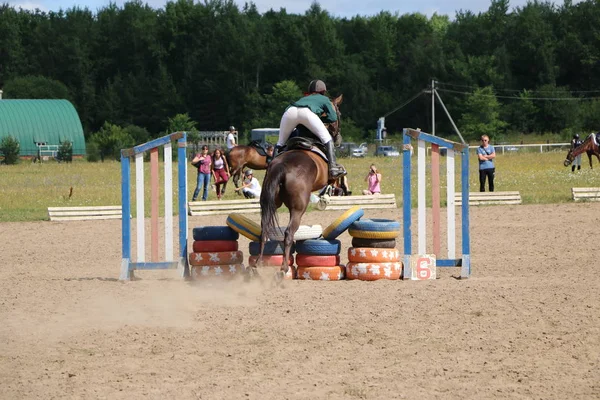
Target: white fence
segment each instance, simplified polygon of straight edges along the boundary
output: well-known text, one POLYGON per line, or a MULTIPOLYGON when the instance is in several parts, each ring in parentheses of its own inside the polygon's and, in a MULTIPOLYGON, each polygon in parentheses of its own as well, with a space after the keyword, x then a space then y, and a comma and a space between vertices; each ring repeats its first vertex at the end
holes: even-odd
MULTIPOLYGON (((570 147, 570 143, 557 143, 535 144, 498 144, 498 145, 491 143, 491 144, 495 149, 497 153, 502 154, 522 151, 535 152, 541 152, 539 153, 554 151, 567 151, 570 147)), ((480 146, 469 146, 469 149, 476 149, 480 146)))

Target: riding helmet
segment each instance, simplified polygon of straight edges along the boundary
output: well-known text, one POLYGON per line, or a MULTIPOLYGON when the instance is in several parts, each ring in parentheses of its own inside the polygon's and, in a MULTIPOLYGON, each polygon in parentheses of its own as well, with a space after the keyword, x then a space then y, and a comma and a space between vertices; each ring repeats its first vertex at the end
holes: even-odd
POLYGON ((574 137, 575 139, 579 139, 580 135, 579 137, 579 134, 575 134, 574 137))
POLYGON ((235 127, 234 126, 230 126, 229 129, 230 131, 234 131, 235 129, 235 127))
POLYGON ((320 80, 312 80, 309 85, 308 90, 309 93, 321 93, 326 91, 327 90, 326 86, 324 82, 320 80))

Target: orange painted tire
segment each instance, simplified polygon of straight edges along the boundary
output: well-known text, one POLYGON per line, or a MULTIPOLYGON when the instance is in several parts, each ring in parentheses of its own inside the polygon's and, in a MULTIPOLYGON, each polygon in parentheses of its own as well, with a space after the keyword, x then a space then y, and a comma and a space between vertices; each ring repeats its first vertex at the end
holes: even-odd
POLYGON ((245 273, 245 268, 243 264, 233 264, 229 265, 221 265, 199 266, 191 266, 191 275, 192 279, 196 280, 216 278, 226 279, 230 279, 245 273))
POLYGON ((324 266, 338 266, 340 263, 340 255, 316 255, 300 254, 296 254, 296 263, 299 267, 324 266))
MULTIPOLYGON (((281 266, 283 261, 283 255, 263 255, 263 266, 281 266)), ((251 268, 255 266, 259 256, 253 256, 255 255, 249 257, 248 264, 251 268)), ((293 255, 291 255, 287 265, 292 266, 294 263, 294 259, 293 255)))
POLYGON ((238 241, 211 240, 204 240, 200 241, 193 241, 193 253, 206 252, 229 252, 238 250, 238 241))
POLYGON ((327 281, 342 280, 345 278, 345 266, 313 266, 297 267, 297 279, 304 280, 323 280, 327 281))
POLYGON ((360 248, 350 247, 348 250, 348 259, 350 262, 367 263, 387 263, 400 261, 400 254, 397 249, 375 248, 365 248, 367 247, 360 248))
POLYGON ((229 252, 195 252, 189 254, 189 261, 190 265, 196 266, 215 265, 223 265, 238 264, 243 262, 243 251, 231 251, 229 252))
POLYGON ((382 280, 380 279, 396 280, 400 278, 402 273, 402 262, 378 263, 359 263, 351 262, 346 265, 347 279, 353 280, 355 279, 367 281, 382 280))

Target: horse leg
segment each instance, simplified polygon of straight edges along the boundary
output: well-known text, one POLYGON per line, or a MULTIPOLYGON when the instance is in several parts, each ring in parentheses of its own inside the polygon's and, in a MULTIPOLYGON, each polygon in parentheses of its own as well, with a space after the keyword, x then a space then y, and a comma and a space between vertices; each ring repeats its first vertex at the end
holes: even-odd
MULTIPOLYGON (((231 177, 237 190, 238 187, 239 189, 239 180, 243 170, 243 165, 240 167, 236 168, 231 177)), ((237 194, 241 196, 241 191, 237 191, 237 194)))

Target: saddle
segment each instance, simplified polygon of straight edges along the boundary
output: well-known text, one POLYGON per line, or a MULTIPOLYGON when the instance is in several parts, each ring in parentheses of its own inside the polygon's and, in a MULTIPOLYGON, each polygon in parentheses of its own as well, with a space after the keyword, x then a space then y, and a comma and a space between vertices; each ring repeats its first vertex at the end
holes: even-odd
POLYGON ((303 150, 310 151, 318 155, 326 162, 328 162, 325 149, 323 145, 320 140, 315 137, 294 136, 296 137, 290 137, 282 151, 283 152, 289 150, 303 150))
POLYGON ((268 157, 266 150, 266 147, 270 144, 266 143, 261 143, 260 141, 256 140, 255 140, 251 142, 250 141, 249 146, 255 148, 256 151, 262 156, 266 156, 268 157))

